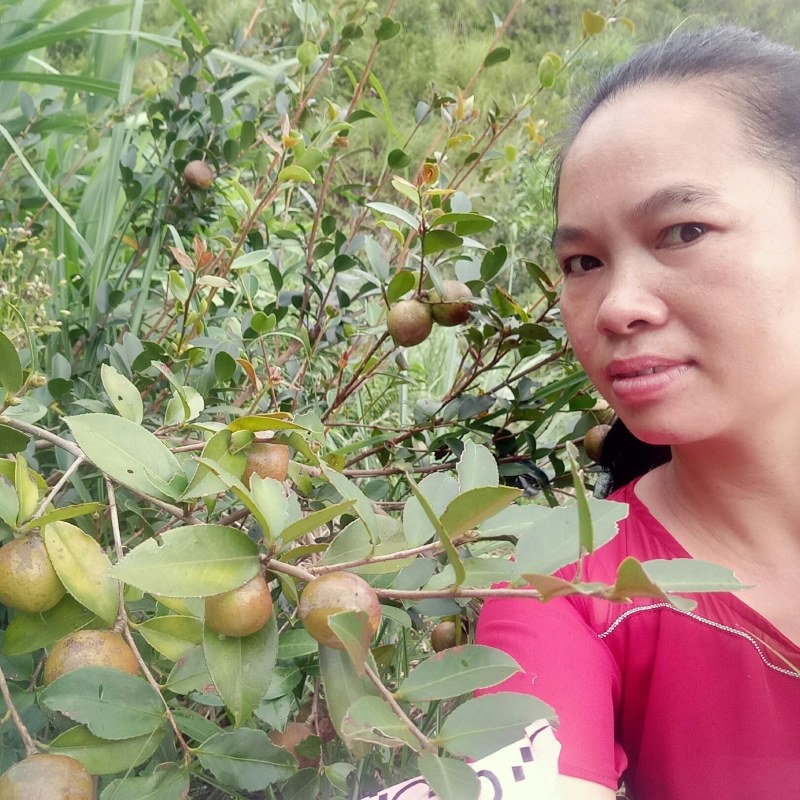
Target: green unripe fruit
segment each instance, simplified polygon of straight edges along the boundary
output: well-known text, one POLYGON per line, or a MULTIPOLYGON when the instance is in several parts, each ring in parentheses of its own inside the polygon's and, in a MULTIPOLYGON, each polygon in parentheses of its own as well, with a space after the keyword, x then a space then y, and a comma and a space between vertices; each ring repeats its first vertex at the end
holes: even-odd
POLYGON ((93 666, 109 667, 137 675, 139 668, 135 655, 120 633, 110 630, 83 630, 72 633, 58 641, 52 648, 46 660, 43 675, 44 684, 50 684, 63 674, 80 667, 93 666))
POLYGON ((472 305, 468 300, 473 297, 471 290, 464 283, 454 280, 448 280, 443 282, 443 290, 441 294, 435 289, 428 294, 432 304, 432 312, 433 318, 437 324, 447 327, 455 326, 466 322, 469 317, 472 305))
POLYGON ((370 585, 361 577, 353 573, 341 571, 324 574, 310 582, 302 592, 298 609, 301 620, 308 633, 322 644, 335 649, 344 649, 342 642, 330 627, 328 620, 333 614, 350 611, 366 613, 371 634, 377 632, 381 618, 381 611, 378 597, 370 585))
POLYGON ((215 177, 214 172, 206 162, 199 160, 193 160, 186 164, 183 174, 185 182, 192 188, 203 190, 208 189, 212 184, 215 177))
POLYGON ((388 331, 396 344, 407 347, 418 344, 428 338, 433 326, 433 318, 430 306, 415 299, 407 299, 395 303, 388 312, 387 325, 388 331))
POLYGON ((95 797, 92 777, 82 764, 73 758, 58 754, 35 754, 11 766, 0 778, 0 800, 91 800, 95 797))
POLYGON ((4 545, 0 550, 0 603, 16 610, 31 613, 39 613, 54 607, 64 596, 65 590, 49 559, 44 541, 38 534, 28 534, 4 545))
POLYGON ((216 633, 232 637, 244 637, 255 633, 266 625, 273 611, 273 604, 270 592, 263 575, 259 574, 235 590, 207 597, 205 601, 205 621, 207 626, 216 633))

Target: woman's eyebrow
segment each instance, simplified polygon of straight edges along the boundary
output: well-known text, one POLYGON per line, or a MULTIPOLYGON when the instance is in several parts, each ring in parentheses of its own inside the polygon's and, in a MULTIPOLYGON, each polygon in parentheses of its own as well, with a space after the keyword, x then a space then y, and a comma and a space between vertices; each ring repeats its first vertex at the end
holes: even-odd
MULTIPOLYGON (((635 204, 631 210, 630 215, 631 219, 638 220, 673 209, 699 207, 713 200, 719 199, 719 192, 711 187, 694 184, 675 184, 661 188, 643 200, 635 204)), ((574 244, 589 236, 589 232, 584 228, 576 226, 559 226, 552 235, 551 242, 553 250, 565 245, 574 244)))

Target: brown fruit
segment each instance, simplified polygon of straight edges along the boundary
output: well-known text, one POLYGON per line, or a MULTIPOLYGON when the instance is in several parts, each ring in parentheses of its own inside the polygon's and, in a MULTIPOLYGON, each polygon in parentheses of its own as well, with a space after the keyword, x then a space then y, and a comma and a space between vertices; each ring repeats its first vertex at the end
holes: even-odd
POLYGON ((601 458, 603 445, 606 437, 611 428, 611 425, 602 424, 591 427, 585 435, 583 443, 585 452, 588 458, 595 462, 599 462, 601 458))
POLYGON ((213 183, 215 176, 214 172, 208 164, 201 160, 193 160, 186 164, 183 174, 185 182, 192 188, 203 190, 208 189, 213 183))
POLYGON ((95 797, 92 777, 82 764, 73 758, 58 754, 35 754, 11 766, 0 778, 0 800, 91 800, 95 797))
POLYGON ((44 683, 49 684, 65 673, 77 668, 88 666, 100 666, 114 668, 135 675, 139 672, 138 662, 133 652, 120 634, 110 630, 83 630, 72 633, 56 642, 46 659, 43 676, 44 683))
POLYGON ((263 478, 272 478, 279 481, 287 479, 290 452, 288 446, 282 444, 267 442, 254 442, 245 450, 247 458, 245 470, 242 476, 242 482, 249 487, 251 475, 256 474, 263 478))
POLYGON ((343 644, 330 627, 328 621, 330 616, 337 613, 349 611, 363 612, 367 614, 369 627, 373 636, 376 632, 381 620, 381 611, 378 597, 370 585, 361 577, 353 573, 342 571, 338 571, 325 574, 311 581, 302 592, 298 609, 300 617, 308 633, 322 644, 335 649, 344 649, 343 644))
POLYGON ((0 603, 20 611, 31 613, 43 612, 55 606, 64 596, 65 589, 51 563, 43 539, 37 534, 28 534, 4 545, 0 550, 0 603))
POLYGON ((274 745, 284 748, 293 755, 298 761, 300 768, 313 768, 317 766, 317 762, 313 759, 308 758, 297 752, 296 748, 310 736, 315 735, 312 726, 306 722, 302 722, 288 721, 284 731, 272 730, 267 734, 274 745))
POLYGON ((217 633, 232 637, 244 637, 252 634, 264 627, 270 618, 273 610, 273 604, 270 592, 264 576, 260 573, 240 587, 231 591, 205 598, 205 622, 210 629, 217 633))
POLYGON ((450 327, 462 324, 469 318, 472 305, 468 300, 472 298, 473 294, 467 285, 459 281, 453 280, 446 280, 443 284, 443 290, 441 294, 435 289, 428 294, 432 304, 432 313, 434 321, 441 326, 450 327))
MULTIPOLYGON (((433 651, 438 652, 457 646, 457 632, 456 623, 448 619, 437 624, 433 629, 431 633, 431 644, 433 651)), ((462 636, 462 643, 465 641, 462 636)))
POLYGON ((427 339, 432 329, 433 323, 433 318, 430 306, 415 299, 407 299, 395 303, 388 312, 387 321, 387 329, 395 343, 406 347, 416 345, 427 339))

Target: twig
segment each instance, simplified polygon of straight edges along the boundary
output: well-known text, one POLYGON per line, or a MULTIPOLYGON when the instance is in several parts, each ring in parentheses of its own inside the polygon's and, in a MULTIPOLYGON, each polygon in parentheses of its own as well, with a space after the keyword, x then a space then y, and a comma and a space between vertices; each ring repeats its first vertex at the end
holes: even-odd
POLYGON ((406 725, 415 738, 419 741, 423 751, 436 753, 437 749, 431 741, 416 725, 405 712, 388 689, 383 683, 380 678, 371 668, 368 664, 365 664, 365 672, 383 698, 391 707, 394 712, 406 725))
POLYGON ((84 456, 79 456, 67 469, 45 498, 41 502, 33 516, 34 519, 40 517, 44 512, 48 505, 52 502, 56 495, 85 460, 84 456))
POLYGON ((38 752, 34 741, 23 722, 13 702, 4 672, 0 666, 0 692, 22 740, 28 758, 38 752))

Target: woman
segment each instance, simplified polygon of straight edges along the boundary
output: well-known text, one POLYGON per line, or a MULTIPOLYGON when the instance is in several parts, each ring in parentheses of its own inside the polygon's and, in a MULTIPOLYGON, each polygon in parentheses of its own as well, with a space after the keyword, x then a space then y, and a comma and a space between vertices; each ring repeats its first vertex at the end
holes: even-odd
MULTIPOLYGON (((478 625, 478 641, 511 652, 525 670, 496 689, 530 692, 553 704, 559 714, 564 797, 610 800, 621 783, 635 800, 794 798, 800 797, 800 607, 795 595, 800 578, 800 498, 795 471, 800 429, 800 55, 748 31, 724 28, 678 37, 643 49, 604 80, 576 123, 559 162, 555 251, 564 273, 561 313, 575 352, 595 385, 619 415, 651 469, 611 496, 631 506, 618 536, 584 561, 584 580, 612 581, 620 560, 689 557, 725 564, 752 590, 693 596, 699 605, 691 614, 648 599, 622 606, 578 596, 544 603, 515 599, 488 600, 478 625)), ((625 468, 625 458, 612 453, 609 460, 625 468)))

